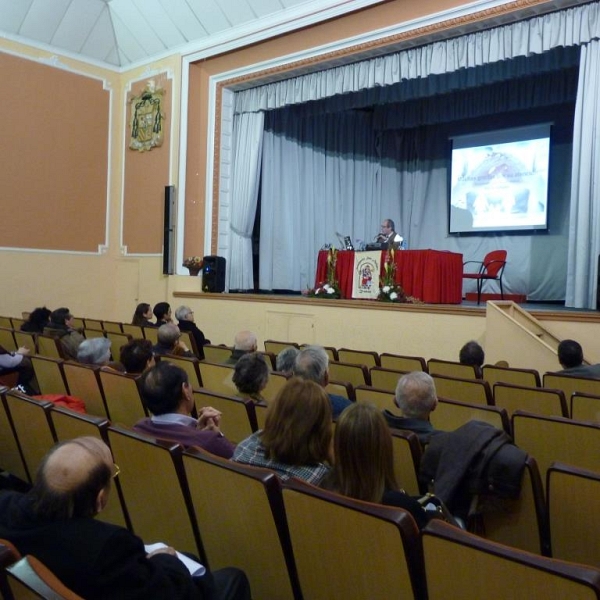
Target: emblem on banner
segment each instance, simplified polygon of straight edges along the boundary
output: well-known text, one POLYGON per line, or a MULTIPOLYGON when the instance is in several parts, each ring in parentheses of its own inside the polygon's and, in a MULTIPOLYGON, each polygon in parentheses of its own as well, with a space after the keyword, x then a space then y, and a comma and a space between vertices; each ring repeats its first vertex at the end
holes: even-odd
POLYGON ((361 252, 355 254, 355 259, 353 279, 353 298, 376 298, 379 293, 380 261, 381 252, 361 252))
POLYGON ((163 125, 164 115, 162 111, 162 98, 164 94, 164 89, 155 89, 155 82, 150 79, 141 95, 130 98, 131 110, 131 135, 129 148, 143 152, 162 145, 163 139, 163 125))

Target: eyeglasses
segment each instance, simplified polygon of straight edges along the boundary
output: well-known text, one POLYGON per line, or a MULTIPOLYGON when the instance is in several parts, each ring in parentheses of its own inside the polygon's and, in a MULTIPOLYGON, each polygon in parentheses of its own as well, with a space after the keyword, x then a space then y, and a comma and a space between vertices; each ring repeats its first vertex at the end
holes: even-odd
POLYGON ((112 477, 113 479, 117 477, 120 473, 120 467, 115 463, 113 463, 113 470, 112 477))

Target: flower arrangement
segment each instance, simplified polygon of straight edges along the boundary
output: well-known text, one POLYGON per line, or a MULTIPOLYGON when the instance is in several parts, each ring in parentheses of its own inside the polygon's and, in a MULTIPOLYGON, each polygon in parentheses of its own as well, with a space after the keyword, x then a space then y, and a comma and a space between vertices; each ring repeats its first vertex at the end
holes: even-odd
POLYGON ((377 299, 378 301, 387 302, 410 302, 401 286, 395 282, 396 266, 394 258, 395 251, 393 248, 387 253, 384 265, 384 272, 381 281, 380 290, 377 299))
POLYGON ((337 259, 337 249, 333 248, 330 248, 327 257, 327 281, 319 284, 316 288, 307 290, 307 295, 311 297, 323 297, 333 299, 337 299, 341 298, 341 290, 335 275, 335 271, 337 259))
POLYGON ((192 256, 184 259, 182 266, 183 266, 189 269, 196 269, 200 270, 203 265, 203 258, 198 256, 192 256))

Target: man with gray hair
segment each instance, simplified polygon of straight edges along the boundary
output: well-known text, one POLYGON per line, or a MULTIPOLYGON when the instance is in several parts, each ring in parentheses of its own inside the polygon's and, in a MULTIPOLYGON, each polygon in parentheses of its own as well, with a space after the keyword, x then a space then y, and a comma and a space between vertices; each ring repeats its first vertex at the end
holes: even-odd
POLYGON ((230 356, 224 364, 235 365, 241 356, 248 353, 257 352, 257 337, 253 332, 245 330, 237 333, 234 340, 234 348, 230 356))
POLYGON ((294 346, 285 348, 279 352, 276 358, 276 371, 281 373, 287 377, 285 378, 290 378, 293 374, 294 364, 300 350, 294 346))
POLYGON ((110 360, 111 354, 111 342, 108 338, 101 337, 85 339, 79 346, 77 352, 77 361, 83 364, 98 365, 107 365, 110 360))
POLYGON ((430 413, 436 408, 438 401, 434 381, 430 375, 420 370, 403 375, 399 380, 396 388, 394 401, 401 413, 400 417, 385 409, 383 413, 389 426, 393 428, 412 431, 417 434, 422 445, 428 443, 431 436, 438 432, 433 427, 430 421, 430 413))
MULTIPOLYGON (((303 348, 298 354, 295 361, 293 371, 293 375, 301 378, 311 380, 326 388, 329 382, 329 358, 323 347, 315 345, 303 348)), ((353 403, 346 398, 335 394, 328 394, 331 405, 333 419, 337 418, 342 412, 342 411, 353 403)))
POLYGON ((160 326, 157 335, 158 343, 152 348, 155 355, 161 355, 172 354, 187 357, 193 357, 193 354, 183 341, 180 340, 181 334, 179 329, 174 323, 168 323, 160 326))

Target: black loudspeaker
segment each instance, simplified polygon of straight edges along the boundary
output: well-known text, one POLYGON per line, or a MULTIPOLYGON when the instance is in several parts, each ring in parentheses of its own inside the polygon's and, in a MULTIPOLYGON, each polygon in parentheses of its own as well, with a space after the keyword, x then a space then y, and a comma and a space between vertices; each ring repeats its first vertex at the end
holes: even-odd
POLYGON ((164 203, 164 223, 163 246, 163 274, 174 274, 175 271, 174 266, 174 233, 175 211, 175 186, 165 186, 164 203))
POLYGON ((203 257, 202 280, 202 289, 204 292, 219 293, 224 292, 225 288, 225 277, 226 261, 224 257, 211 255, 203 257))

